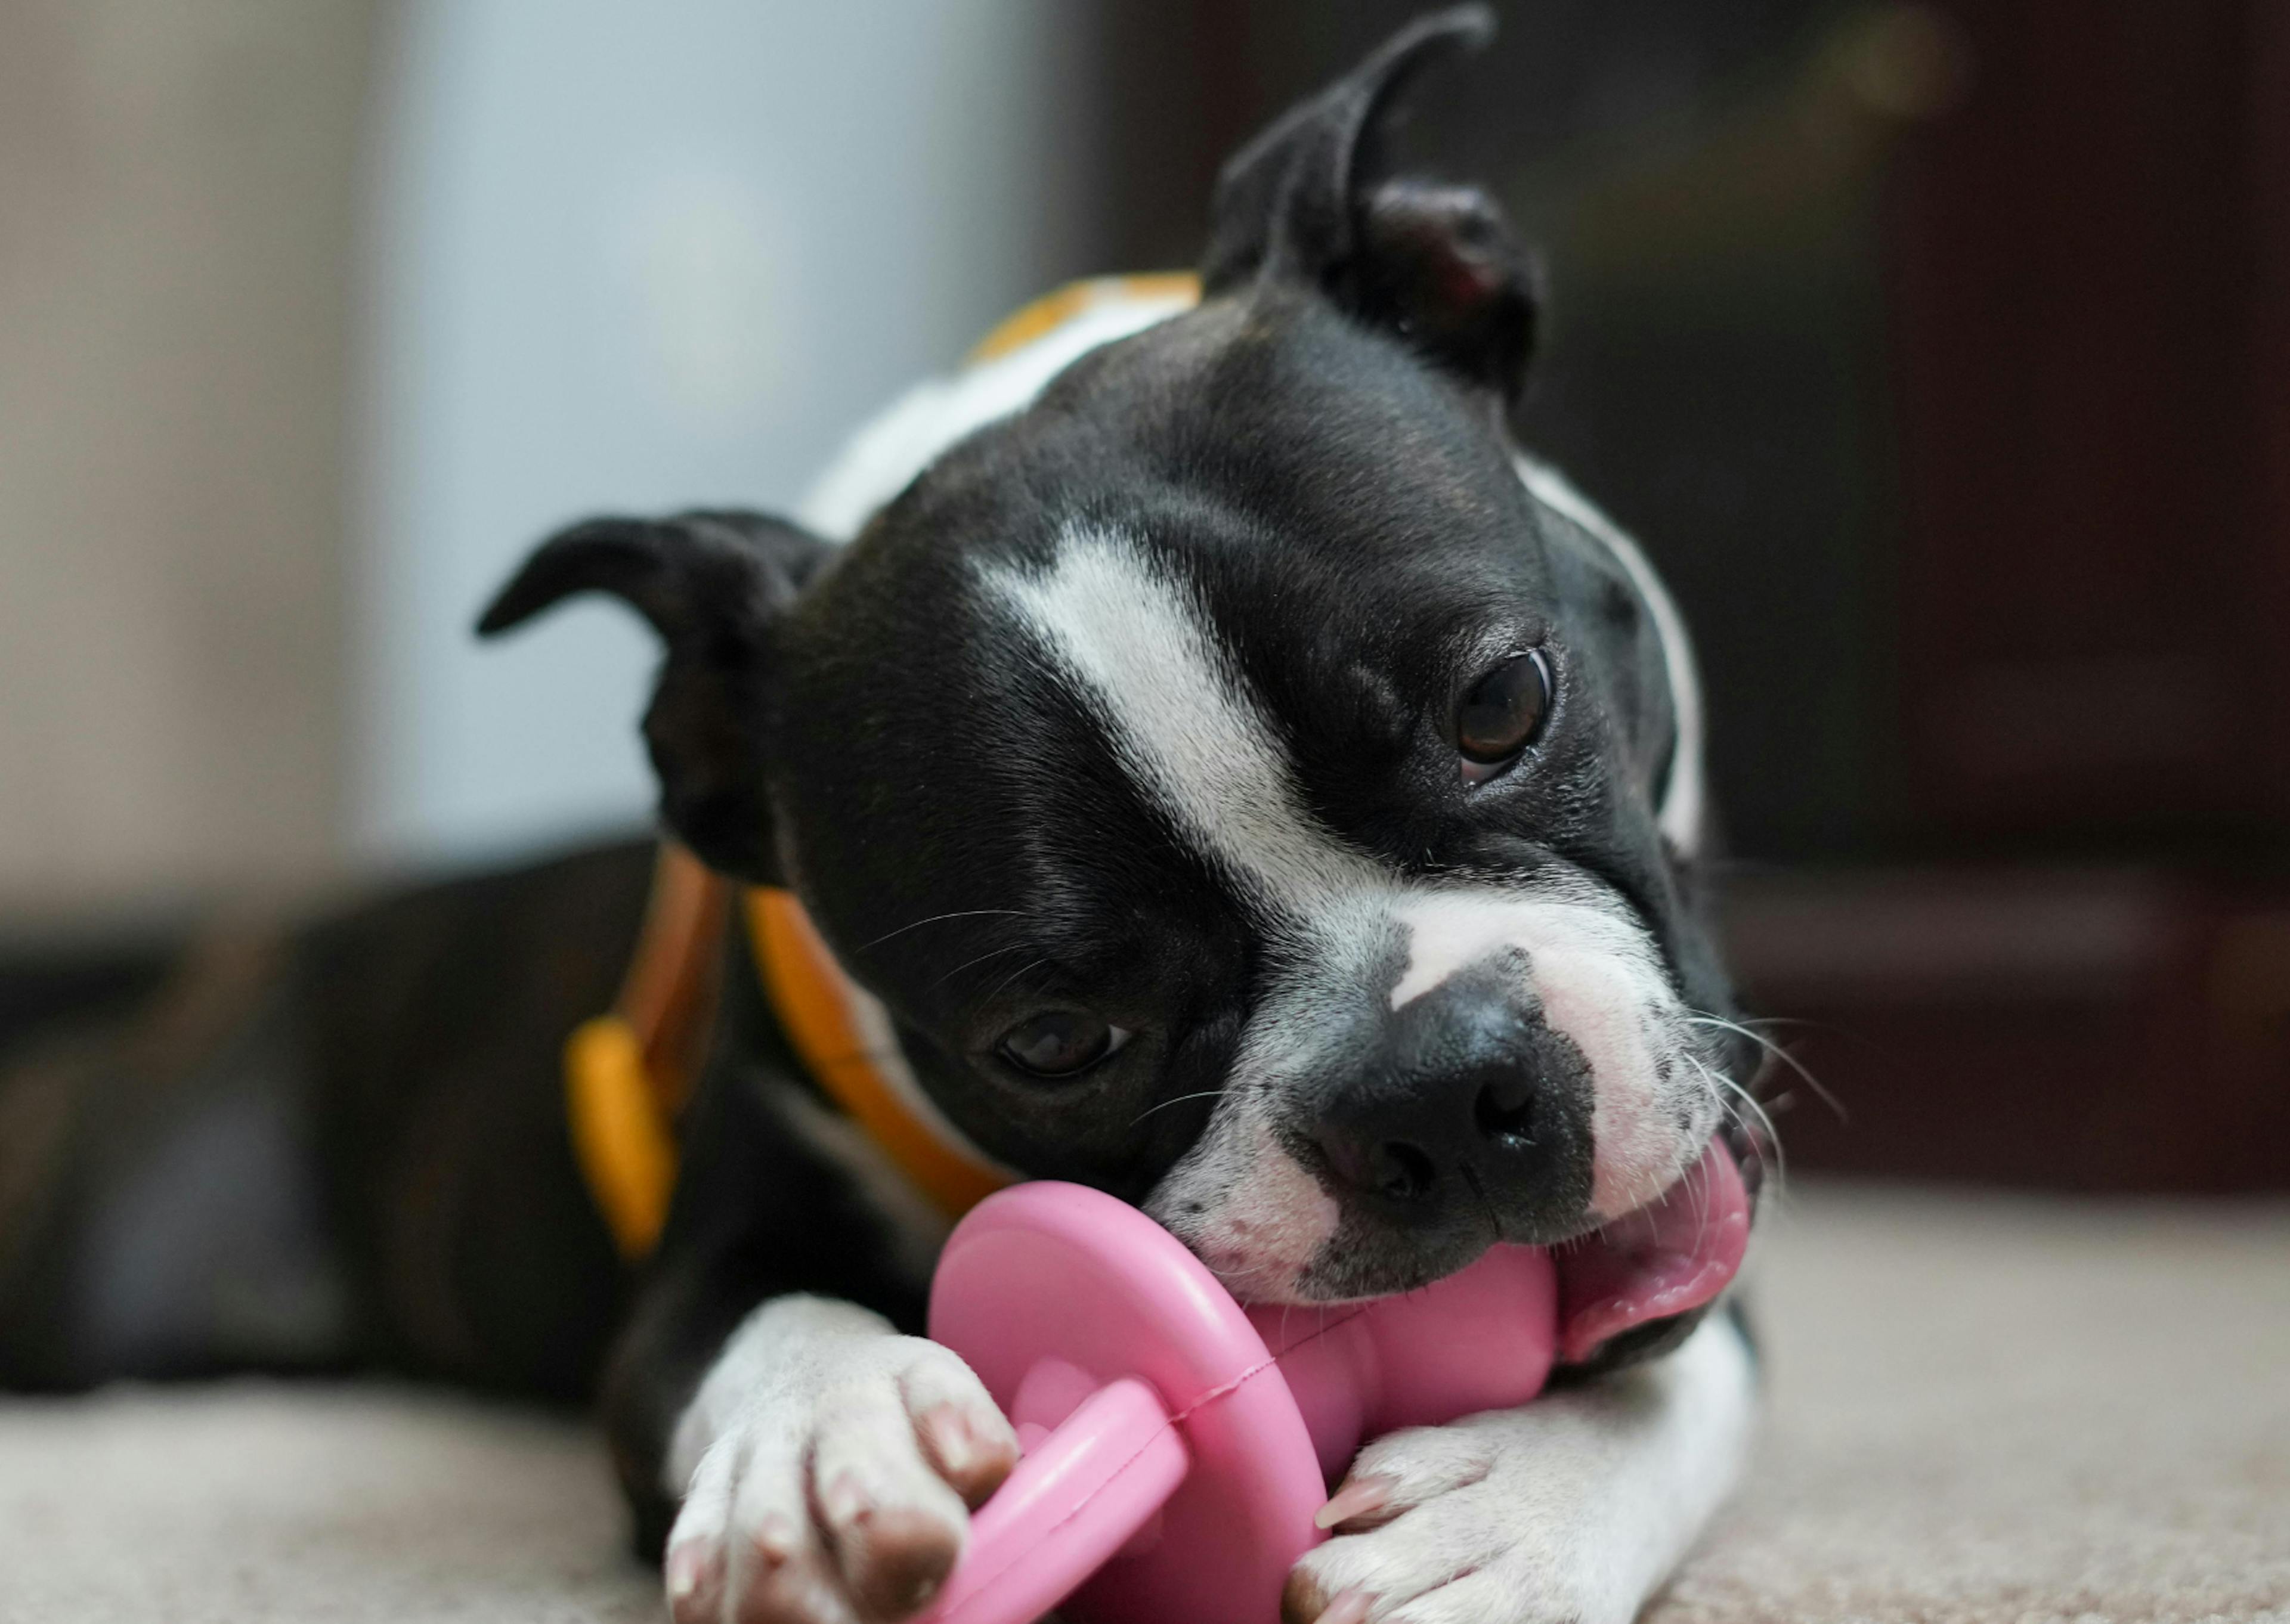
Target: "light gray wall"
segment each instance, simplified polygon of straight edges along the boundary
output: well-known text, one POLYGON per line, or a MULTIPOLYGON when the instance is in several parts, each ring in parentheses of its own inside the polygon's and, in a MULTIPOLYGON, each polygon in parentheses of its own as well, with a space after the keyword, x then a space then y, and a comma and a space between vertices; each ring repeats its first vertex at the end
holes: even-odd
POLYGON ((1007 308, 1072 270, 1074 88, 1089 8, 1040 0, 6 0, 0 4, 0 933, 94 908, 320 883, 364 866, 504 853, 645 816, 650 797, 633 729, 653 656, 636 628, 601 606, 581 605, 507 645, 480 652, 467 633, 480 602, 546 527, 596 508, 789 501, 851 423, 919 372, 948 363, 1007 308))
POLYGON ((623 610, 578 604, 506 644, 479 649, 467 629, 485 597, 546 528, 594 510, 789 503, 852 423, 921 372, 948 364, 1000 315, 1060 274, 1074 218, 1065 139, 1079 8, 1048 0, 415 0, 398 38, 372 219, 371 360, 356 612, 358 708, 354 834, 363 853, 398 860, 487 854, 644 818, 652 795, 633 725, 648 687, 653 648, 623 610))

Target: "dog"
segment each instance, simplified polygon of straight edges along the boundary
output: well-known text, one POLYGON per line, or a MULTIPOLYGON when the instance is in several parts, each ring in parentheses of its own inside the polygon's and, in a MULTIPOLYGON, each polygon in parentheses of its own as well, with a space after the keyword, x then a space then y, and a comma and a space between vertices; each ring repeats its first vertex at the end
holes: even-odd
POLYGON ((67 1179, 13 1181, 19 1244, 0 1247, 0 1374, 19 1385, 79 1385, 110 1374, 374 1363, 602 1405, 616 1465, 677 1620, 895 1621, 928 1603, 1019 1444, 960 1360, 912 1332, 950 1213, 1011 1177, 1075 1179, 1139 1205, 1250 1300, 1312 1305, 1406 1291, 1455 1271, 1497 1241, 1554 1247, 1563 1281, 1559 1375, 1533 1404, 1376 1440, 1334 1489, 1284 1603, 1291 1620, 1628 1620, 1663 1580, 1735 1481, 1752 1436, 1758 1378, 1731 1279, 1766 1153, 1744 1124, 1755 1057, 1697 900, 1708 842, 1701 702, 1685 625, 1638 548, 1507 430, 1536 332, 1531 265, 1485 193, 1389 173, 1387 128, 1418 70, 1490 32, 1484 10, 1421 20, 1245 146, 1221 173, 1197 292, 1160 280, 1086 287, 956 378, 921 389, 860 436, 797 520, 724 510, 581 523, 540 546, 482 619, 498 635, 582 592, 619 597, 656 629, 666 654, 644 724, 676 875, 707 874, 678 912, 705 1037, 669 1140, 613 1134, 611 1077, 656 1073, 618 1027, 597 1030, 568 1131, 555 1058, 564 1034, 608 1003, 629 940, 657 934, 667 889, 639 844, 435 888, 206 954, 135 1043, 17 1065, 0 1109, 67 1179), (224 1124, 251 1168, 231 1203, 187 1189, 183 1146, 224 1124), (256 1271, 285 1324, 219 1323, 216 1270, 256 1271))

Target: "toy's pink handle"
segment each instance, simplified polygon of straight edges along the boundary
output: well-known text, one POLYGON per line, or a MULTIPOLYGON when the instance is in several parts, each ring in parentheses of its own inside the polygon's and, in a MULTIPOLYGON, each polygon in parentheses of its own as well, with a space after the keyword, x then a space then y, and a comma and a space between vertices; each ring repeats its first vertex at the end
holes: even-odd
POLYGON ((949 1238, 933 1281, 929 1333, 965 1360, 1029 1447, 1020 1469, 973 1520, 973 1543, 952 1575, 943 1624, 1031 1624, 1053 1603, 1097 1624, 1260 1624, 1277 1616, 1287 1571, 1318 1536, 1312 1516, 1327 1492, 1309 1430, 1263 1339, 1218 1280, 1165 1228, 1112 1196, 1076 1185, 1036 1181, 996 1193, 970 1212, 949 1238), (1059 1600, 1105 1557, 1112 1559, 1068 1601, 1059 1600), (1045 1572, 1034 1577, 1029 1539, 1044 1547, 1045 1572))
POLYGON ((1188 1451, 1159 1396, 1144 1381, 1121 1378, 1099 1389, 1028 1452, 1003 1485, 973 1518, 964 1553, 942 1590, 917 1624, 1004 1624, 1047 1613, 1141 1532, 1182 1481, 1190 1465, 1188 1451))

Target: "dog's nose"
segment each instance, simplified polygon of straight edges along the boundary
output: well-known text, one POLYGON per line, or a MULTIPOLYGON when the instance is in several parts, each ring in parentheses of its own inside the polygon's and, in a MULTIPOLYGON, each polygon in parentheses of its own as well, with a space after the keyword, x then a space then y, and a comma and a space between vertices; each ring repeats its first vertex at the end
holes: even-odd
POLYGON ((1331 1166, 1348 1182, 1378 1195, 1397 1199, 1417 1199, 1436 1193, 1443 1177, 1484 1172, 1506 1181, 1512 1174, 1502 1164, 1533 1154, 1537 1081, 1527 1066, 1508 1057, 1490 1057, 1488 1063, 1430 1075, 1387 1073, 1323 1116, 1317 1137, 1331 1166))
POLYGON ((1477 1091, 1474 1104, 1474 1120, 1481 1133, 1500 1145, 1518 1140, 1531 1143, 1534 1081, 1523 1068, 1505 1068, 1486 1080, 1477 1091))
POLYGON ((1402 1217, 1491 1220, 1505 1239, 1531 1240, 1573 1223, 1589 1189, 1589 1078, 1580 1056, 1506 987, 1438 988, 1393 1014, 1381 1035, 1325 1096, 1313 1137, 1328 1169, 1341 1184, 1402 1217))

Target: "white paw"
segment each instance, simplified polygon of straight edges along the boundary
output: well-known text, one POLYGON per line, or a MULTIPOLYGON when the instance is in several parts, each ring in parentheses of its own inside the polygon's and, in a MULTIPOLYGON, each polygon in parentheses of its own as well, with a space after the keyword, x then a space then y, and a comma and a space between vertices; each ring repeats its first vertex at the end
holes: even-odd
POLYGON ((669 1543, 664 1574, 676 1624, 847 1624, 901 1619, 928 1602, 952 1567, 966 1536, 969 1510, 994 1490, 1017 1459, 1016 1436, 973 1374, 951 1351, 921 1339, 895 1335, 879 1317, 845 1303, 789 1297, 758 1308, 728 1343, 680 1423, 669 1469, 684 1479, 684 1503, 669 1543))
POLYGON ((1564 1423, 1553 1428, 1531 1407, 1389 1435, 1364 1450, 1326 1515, 1338 1517, 1335 1536, 1301 1559, 1291 1574, 1283 1612, 1290 1624, 1359 1624, 1363 1619, 1395 1624, 1629 1624, 1644 1596, 1631 1560, 1617 1560, 1616 1536, 1583 1472, 1583 1443, 1564 1423))
POLYGON ((1750 1444, 1756 1388, 1748 1348, 1731 1319, 1711 1319, 1666 1359, 1543 1396, 1521 1408, 1389 1435, 1364 1449, 1323 1516, 1337 1535, 1301 1560, 1292 1573, 1284 1611, 1292 1622, 1328 1617, 1333 1624, 1626 1624, 1684 1555, 1734 1483, 1750 1444))

